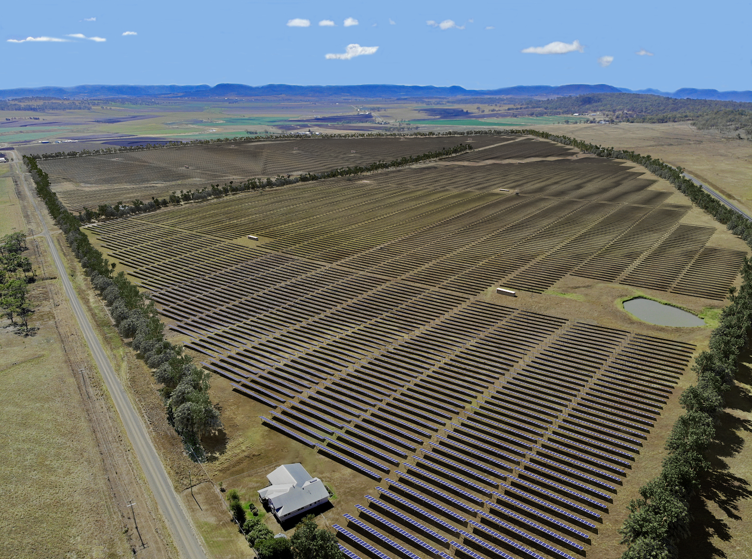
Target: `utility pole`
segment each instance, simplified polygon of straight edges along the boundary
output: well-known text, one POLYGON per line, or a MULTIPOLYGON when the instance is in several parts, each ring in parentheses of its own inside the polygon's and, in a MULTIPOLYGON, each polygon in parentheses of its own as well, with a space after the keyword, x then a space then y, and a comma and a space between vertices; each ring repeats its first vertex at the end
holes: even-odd
POLYGON ((144 543, 137 524, 135 512, 135 503, 129 500, 129 504, 127 506, 132 509, 132 513, 135 527, 140 539, 142 549, 146 547, 144 543))

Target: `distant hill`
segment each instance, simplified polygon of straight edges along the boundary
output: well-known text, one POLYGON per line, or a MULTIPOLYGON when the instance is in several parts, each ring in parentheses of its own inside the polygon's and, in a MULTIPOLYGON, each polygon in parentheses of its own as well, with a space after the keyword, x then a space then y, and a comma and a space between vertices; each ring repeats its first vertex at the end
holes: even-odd
POLYGON ((0 99, 9 99, 35 97, 81 99, 160 97, 219 98, 284 96, 295 97, 350 97, 367 99, 390 98, 444 98, 489 96, 527 98, 552 98, 604 93, 641 93, 676 99, 704 99, 724 101, 752 102, 752 91, 737 91, 721 92, 711 89, 696 89, 684 88, 672 93, 651 89, 636 91, 604 84, 572 84, 557 86, 519 86, 488 90, 470 90, 457 86, 448 87, 377 84, 338 86, 302 86, 279 84, 272 84, 261 86, 251 86, 240 84, 219 84, 215 86, 203 85, 84 85, 72 87, 54 87, 24 88, 0 90, 0 99))

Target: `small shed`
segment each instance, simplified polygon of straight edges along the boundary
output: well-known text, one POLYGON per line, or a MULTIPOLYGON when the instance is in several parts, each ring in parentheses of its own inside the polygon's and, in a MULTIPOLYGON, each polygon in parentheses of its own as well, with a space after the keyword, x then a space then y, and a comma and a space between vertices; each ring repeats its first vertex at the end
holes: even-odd
POLYGON ((281 522, 301 514, 327 502, 329 498, 329 494, 323 482, 318 478, 312 478, 300 463, 282 465, 266 476, 270 485, 258 491, 260 499, 269 506, 276 518, 281 522))

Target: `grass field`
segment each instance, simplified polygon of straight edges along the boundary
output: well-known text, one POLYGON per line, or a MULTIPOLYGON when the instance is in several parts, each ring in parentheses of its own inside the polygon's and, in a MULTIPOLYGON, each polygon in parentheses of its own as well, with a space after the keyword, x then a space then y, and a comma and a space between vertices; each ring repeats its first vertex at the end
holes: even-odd
MULTIPOLYGON (((459 549, 443 541, 466 529, 462 544, 483 555, 481 542, 510 551, 499 534, 548 557, 543 541, 564 552, 608 558, 620 555, 617 530, 638 487, 658 471, 663 441, 679 411, 678 395, 694 379, 686 372, 692 356, 707 345, 709 328, 665 328, 637 322, 616 302, 640 292, 698 313, 716 313, 746 251, 744 243, 689 204, 668 185, 630 164, 579 156, 563 146, 531 139, 514 139, 434 164, 370 175, 359 180, 331 180, 247 194, 106 223, 87 230, 96 244, 152 294, 171 330, 216 375, 211 395, 222 404, 225 431, 208 442, 210 476, 250 501, 275 465, 298 460, 332 487, 338 498, 317 516, 323 526, 341 525, 341 542, 357 550, 353 533, 390 555, 394 541, 422 557, 431 555, 384 524, 393 521, 434 548, 459 549), (442 537, 426 536, 426 517, 416 506, 441 519, 428 522, 442 537), (516 299, 494 294, 498 285, 517 289, 516 299), (367 535, 358 522, 377 530, 386 540, 367 535), (261 241, 248 244, 247 234, 259 235, 261 241)), ((238 542, 224 524, 209 539, 220 555, 230 555, 238 542)), ((222 522, 222 511, 195 510, 206 534, 222 522)), ((290 530, 267 515, 264 520, 276 531, 290 530)))

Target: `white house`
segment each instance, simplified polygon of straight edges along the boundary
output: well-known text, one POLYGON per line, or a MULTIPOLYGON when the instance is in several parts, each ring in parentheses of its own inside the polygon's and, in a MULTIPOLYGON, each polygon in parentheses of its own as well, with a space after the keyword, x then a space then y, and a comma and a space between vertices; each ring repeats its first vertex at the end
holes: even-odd
POLYGON ((258 491, 261 500, 269 506, 278 520, 283 521, 303 513, 327 502, 329 498, 329 494, 323 482, 318 478, 312 478, 300 463, 281 466, 266 476, 270 485, 258 491))

